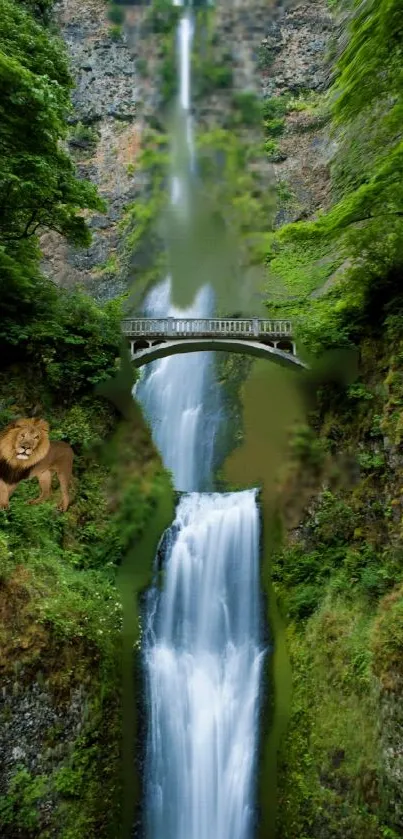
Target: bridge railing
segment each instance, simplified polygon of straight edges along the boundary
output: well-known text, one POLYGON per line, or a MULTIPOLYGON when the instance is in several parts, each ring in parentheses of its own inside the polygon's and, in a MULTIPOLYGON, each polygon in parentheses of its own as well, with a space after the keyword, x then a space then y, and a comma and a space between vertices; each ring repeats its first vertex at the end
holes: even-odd
POLYGON ((122 330, 125 335, 131 338, 140 337, 164 337, 168 338, 200 336, 236 336, 246 338, 273 337, 273 338, 292 337, 292 324, 288 321, 273 320, 254 318, 233 319, 227 318, 171 318, 141 318, 123 319, 122 324, 122 330))

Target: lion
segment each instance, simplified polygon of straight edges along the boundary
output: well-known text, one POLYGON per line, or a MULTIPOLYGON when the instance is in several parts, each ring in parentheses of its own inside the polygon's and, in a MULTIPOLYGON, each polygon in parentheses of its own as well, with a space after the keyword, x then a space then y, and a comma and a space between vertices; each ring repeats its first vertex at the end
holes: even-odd
POLYGON ((72 467, 74 454, 70 445, 62 441, 49 441, 49 425, 45 420, 36 418, 23 418, 11 422, 0 434, 0 509, 8 508, 10 496, 21 480, 37 477, 41 492, 39 497, 27 502, 33 505, 47 500, 51 493, 52 474, 57 475, 62 495, 62 499, 59 508, 63 513, 67 510, 70 503, 69 486, 72 475, 72 467))

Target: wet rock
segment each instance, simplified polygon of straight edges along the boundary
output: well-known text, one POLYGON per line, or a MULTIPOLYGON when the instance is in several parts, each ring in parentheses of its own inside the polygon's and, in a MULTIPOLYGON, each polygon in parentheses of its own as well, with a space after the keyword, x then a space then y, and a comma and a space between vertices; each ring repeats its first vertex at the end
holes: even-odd
POLYGON ((76 85, 72 97, 74 110, 69 120, 69 125, 82 124, 96 127, 96 136, 92 142, 70 137, 69 148, 75 160, 79 176, 95 183, 108 206, 107 213, 102 217, 98 214, 88 220, 94 238, 90 248, 79 251, 48 232, 40 238, 43 252, 43 269, 55 282, 70 288, 79 283, 88 287, 97 286, 99 266, 106 262, 117 246, 116 226, 129 204, 143 196, 144 184, 149 180, 133 169, 140 147, 141 136, 146 127, 146 116, 156 112, 158 105, 158 93, 155 86, 157 74, 153 72, 158 43, 151 50, 146 36, 140 32, 143 10, 135 8, 127 9, 126 23, 122 38, 117 42, 111 38, 107 3, 103 0, 56 0, 55 11, 57 22, 67 46, 76 85), (147 79, 138 75, 136 69, 138 58, 147 62, 147 79))
POLYGON ((20 685, 21 690, 16 694, 10 681, 6 681, 3 687, 3 694, 0 700, 0 794, 4 794, 11 778, 18 766, 23 766, 35 775, 50 772, 58 762, 67 745, 73 743, 82 724, 85 705, 85 695, 81 688, 74 691, 63 710, 56 703, 51 694, 43 690, 42 686, 35 682, 29 685, 20 685), (60 747, 58 752, 54 749, 58 742, 60 747))

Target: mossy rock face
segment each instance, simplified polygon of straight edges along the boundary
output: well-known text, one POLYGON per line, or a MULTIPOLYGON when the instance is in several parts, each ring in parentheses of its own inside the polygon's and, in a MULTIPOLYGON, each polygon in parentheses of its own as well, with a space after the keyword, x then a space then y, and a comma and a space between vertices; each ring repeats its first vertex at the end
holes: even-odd
MULTIPOLYGON (((381 386, 391 357, 396 358, 396 344, 386 329, 382 342, 368 331, 362 350, 358 380, 341 391, 322 388, 312 422, 327 450, 326 458, 318 463, 317 483, 312 483, 308 505, 300 511, 298 527, 274 557, 272 576, 280 607, 287 620, 287 636, 293 671, 294 691, 292 700, 290 726, 280 751, 278 795, 287 804, 278 808, 277 836, 293 839, 303 835, 372 837, 398 836, 402 827, 403 799, 398 779, 401 768, 399 752, 403 684, 402 657, 402 593, 403 571, 401 539, 400 468, 385 466, 394 455, 383 435, 394 417, 390 410, 390 386, 398 400, 402 384, 394 369, 386 375, 387 388, 381 386), (350 452, 359 467, 353 474, 333 475, 332 460, 343 451, 350 452), (330 475, 337 479, 332 492, 322 490, 330 475)), ((302 494, 302 480, 313 467, 308 457, 306 434, 292 446, 290 469, 302 494)), ((284 484, 282 503, 286 508, 293 483, 284 484)))

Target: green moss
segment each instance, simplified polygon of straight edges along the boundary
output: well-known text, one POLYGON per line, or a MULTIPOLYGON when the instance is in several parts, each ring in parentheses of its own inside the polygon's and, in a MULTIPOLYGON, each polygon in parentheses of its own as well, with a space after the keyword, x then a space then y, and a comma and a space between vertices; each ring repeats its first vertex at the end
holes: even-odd
POLYGON ((355 607, 344 605, 342 601, 329 599, 308 623, 304 632, 288 630, 288 639, 293 669, 294 692, 290 725, 282 749, 279 770, 281 793, 277 833, 286 839, 327 834, 340 838, 346 835, 380 837, 384 835, 383 830, 390 821, 385 804, 380 798, 380 790, 384 777, 377 727, 377 694, 375 681, 371 675, 368 643, 370 620, 355 607))
POLYGON ((277 245, 277 239, 275 234, 272 238, 272 249, 266 258, 270 273, 270 287, 279 288, 280 292, 286 296, 300 299, 304 299, 313 291, 321 286, 341 262, 341 258, 336 254, 332 253, 331 249, 324 243, 290 243, 277 245))

